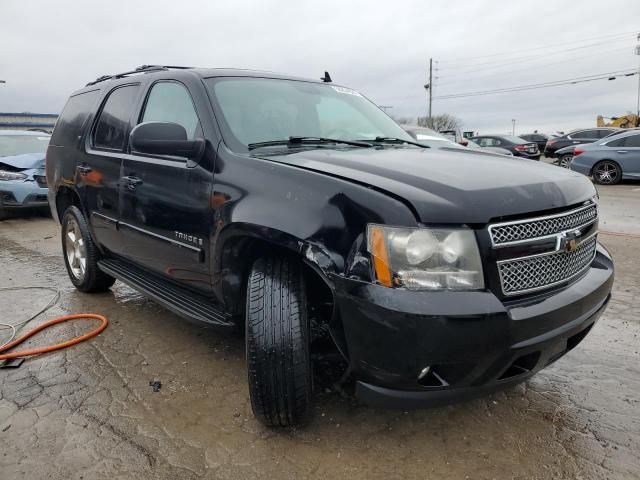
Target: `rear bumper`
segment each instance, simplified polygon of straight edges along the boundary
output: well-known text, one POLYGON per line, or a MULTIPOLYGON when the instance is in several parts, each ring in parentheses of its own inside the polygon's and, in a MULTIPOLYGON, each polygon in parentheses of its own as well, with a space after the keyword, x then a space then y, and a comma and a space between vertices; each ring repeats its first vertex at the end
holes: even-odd
POLYGON ((356 393, 365 402, 379 407, 412 408, 436 405, 474 397, 522 381, 556 360, 573 348, 584 338, 608 304, 613 280, 613 264, 606 250, 599 246, 596 258, 587 273, 574 283, 544 295, 503 303, 490 292, 407 292, 346 280, 337 291, 337 303, 342 321, 349 361, 357 381, 356 393))
POLYGON ((514 155, 517 156, 533 160, 539 160, 541 156, 541 153, 531 154, 524 152, 514 152, 514 155))

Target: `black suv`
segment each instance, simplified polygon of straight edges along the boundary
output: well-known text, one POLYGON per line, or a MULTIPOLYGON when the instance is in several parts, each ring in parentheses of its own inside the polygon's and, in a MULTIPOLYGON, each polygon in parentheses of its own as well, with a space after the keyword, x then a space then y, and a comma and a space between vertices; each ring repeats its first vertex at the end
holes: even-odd
POLYGON ((601 127, 589 129, 575 130, 565 135, 549 139, 546 143, 544 150, 544 156, 551 158, 559 158, 559 156, 556 152, 561 149, 569 146, 588 143, 592 143, 609 135, 618 131, 620 129, 614 128, 601 127))
POLYGON ((82 292, 104 291, 119 279, 186 318, 216 327, 245 331, 250 398, 256 416, 267 425, 291 425, 303 421, 312 410, 316 349, 332 350, 343 359, 345 384, 363 401, 375 406, 417 407, 475 395, 524 380, 580 343, 608 304, 613 280, 612 258, 597 241, 597 201, 595 188, 585 176, 551 166, 461 149, 436 150, 418 144, 381 110, 354 90, 329 83, 251 71, 148 66, 95 81, 71 95, 55 127, 47 155, 50 209, 61 222, 62 251, 71 282, 82 292))

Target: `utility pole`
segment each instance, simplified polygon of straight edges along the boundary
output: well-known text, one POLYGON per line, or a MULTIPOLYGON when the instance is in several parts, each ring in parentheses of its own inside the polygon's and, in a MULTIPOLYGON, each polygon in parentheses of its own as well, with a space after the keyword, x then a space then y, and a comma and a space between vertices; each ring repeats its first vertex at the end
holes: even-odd
POLYGON ((515 129, 516 119, 512 119, 512 136, 515 136, 515 129))
POLYGON ((429 60, 429 74, 428 93, 429 97, 428 110, 428 117, 430 121, 432 117, 432 103, 433 81, 433 60, 431 57, 429 60))
POLYGON ((637 105, 637 110, 636 114, 638 118, 638 122, 640 122, 640 33, 637 35, 638 45, 636 45, 635 54, 639 56, 638 81, 637 105))

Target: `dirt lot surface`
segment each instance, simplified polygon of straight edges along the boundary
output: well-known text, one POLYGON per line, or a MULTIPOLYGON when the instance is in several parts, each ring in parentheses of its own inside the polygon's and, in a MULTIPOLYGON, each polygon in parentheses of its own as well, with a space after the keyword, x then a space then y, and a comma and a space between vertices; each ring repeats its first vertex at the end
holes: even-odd
MULTIPOLYGON (((303 429, 271 432, 253 420, 249 404, 242 339, 220 334, 191 325, 118 282, 107 294, 89 295, 75 291, 68 280, 60 253, 58 227, 49 219, 38 218, 0 222, 0 287, 49 285, 60 289, 61 299, 54 308, 29 324, 28 328, 60 314, 96 311, 108 316, 112 323, 99 337, 69 349, 29 359, 18 370, 0 369, 0 479, 125 479, 256 478, 291 479, 317 478, 382 479, 640 479, 640 237, 626 234, 640 233, 640 185, 624 185, 602 189, 602 229, 616 234, 601 233, 600 238, 616 259, 617 273, 613 299, 604 316, 580 346, 523 385, 485 398, 442 408, 410 412, 373 410, 330 391, 318 393, 314 421, 303 429), (162 383, 158 393, 148 384, 156 379, 162 383)), ((47 304, 52 293, 46 290, 0 291, 0 321, 17 322, 47 304)), ((30 345, 50 343, 87 330, 88 324, 61 325, 29 341, 30 345)))

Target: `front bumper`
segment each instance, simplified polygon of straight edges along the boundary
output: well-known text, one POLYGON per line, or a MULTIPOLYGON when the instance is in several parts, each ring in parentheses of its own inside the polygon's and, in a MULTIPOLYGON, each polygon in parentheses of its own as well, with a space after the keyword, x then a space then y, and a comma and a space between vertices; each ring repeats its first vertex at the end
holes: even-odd
POLYGON ((48 207, 48 189, 41 187, 34 181, 0 181, 0 206, 7 209, 34 208, 48 207))
POLYGON ((415 292, 391 289, 352 280, 337 279, 336 301, 344 332, 346 354, 357 381, 356 394, 365 402, 375 406, 405 408, 435 405, 472 397, 521 381, 558 359, 581 341, 604 310, 609 300, 613 279, 613 264, 606 250, 599 245, 596 257, 588 271, 577 281, 548 293, 502 303, 492 292, 415 292))

